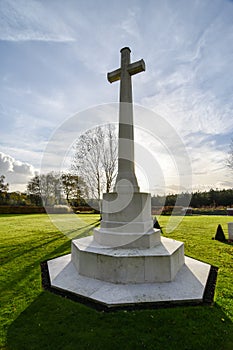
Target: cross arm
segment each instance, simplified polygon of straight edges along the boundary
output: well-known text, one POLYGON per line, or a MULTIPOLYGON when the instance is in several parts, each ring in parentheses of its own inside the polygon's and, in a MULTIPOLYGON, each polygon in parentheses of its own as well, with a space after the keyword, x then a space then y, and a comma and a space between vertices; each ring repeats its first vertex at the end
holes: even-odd
POLYGON ((116 70, 107 74, 107 78, 110 83, 112 83, 118 80, 120 80, 121 74, 121 68, 120 68, 116 70))
POLYGON ((128 69, 129 74, 132 75, 139 73, 143 71, 145 71, 145 63, 143 59, 139 60, 139 61, 129 64, 128 69))

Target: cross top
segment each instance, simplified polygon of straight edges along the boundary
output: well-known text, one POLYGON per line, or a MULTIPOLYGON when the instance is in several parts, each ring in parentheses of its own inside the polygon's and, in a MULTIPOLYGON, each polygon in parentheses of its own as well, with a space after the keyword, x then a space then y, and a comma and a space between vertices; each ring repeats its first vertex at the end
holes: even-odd
POLYGON ((110 83, 112 83, 119 80, 121 81, 120 90, 120 102, 125 102, 132 103, 132 91, 131 76, 140 72, 145 71, 145 63, 143 59, 133 63, 130 63, 130 55, 131 51, 129 47, 125 47, 120 50, 121 54, 121 67, 118 69, 111 72, 107 74, 107 78, 110 83))

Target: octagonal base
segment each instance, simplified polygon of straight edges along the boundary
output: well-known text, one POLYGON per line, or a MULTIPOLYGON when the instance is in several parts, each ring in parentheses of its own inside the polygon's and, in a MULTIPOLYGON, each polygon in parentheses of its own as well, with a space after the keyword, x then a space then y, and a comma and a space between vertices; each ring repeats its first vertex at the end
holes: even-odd
POLYGON ((64 294, 73 295, 76 299, 81 301, 85 300, 93 305, 100 305, 101 308, 121 308, 133 306, 133 307, 151 305, 190 304, 199 304, 203 301, 205 289, 210 271, 211 266, 191 258, 185 256, 185 263, 172 282, 162 283, 126 284, 116 284, 82 276, 78 272, 71 260, 71 255, 70 254, 48 261, 48 270, 50 279, 51 287, 64 294))

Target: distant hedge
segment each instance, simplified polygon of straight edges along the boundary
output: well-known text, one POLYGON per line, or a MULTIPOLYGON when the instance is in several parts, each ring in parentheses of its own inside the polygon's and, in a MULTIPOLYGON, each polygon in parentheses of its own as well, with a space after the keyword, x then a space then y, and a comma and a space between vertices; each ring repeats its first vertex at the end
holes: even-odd
POLYGON ((193 214, 202 215, 226 215, 228 214, 226 209, 220 209, 214 208, 212 209, 208 208, 210 209, 206 209, 202 208, 204 209, 193 209, 193 214))
POLYGON ((99 213, 98 211, 91 208, 92 207, 87 207, 83 206, 71 208, 67 206, 62 206, 62 205, 47 207, 45 208, 41 206, 17 206, 3 205, 5 206, 0 206, 0 214, 29 214, 46 213, 46 212, 50 214, 63 213, 67 213, 72 212, 77 213, 81 212, 82 213, 99 213))
MULTIPOLYGON (((41 206, 11 206, 5 205, 0 207, 0 214, 24 214, 49 213, 66 213, 70 212, 79 213, 79 212, 84 213, 98 213, 100 212, 89 207, 81 207, 70 208, 70 210, 66 209, 70 207, 65 206, 49 207, 45 208, 41 206)), ((209 208, 198 208, 200 209, 193 208, 192 214, 201 215, 227 215, 227 209, 209 208)), ((159 210, 155 207, 152 208, 152 215, 181 215, 181 211, 182 207, 175 207, 175 211, 173 206, 165 206, 159 210)))
POLYGON ((46 212, 44 207, 34 206, 13 206, 3 205, 5 206, 0 206, 0 214, 29 214, 42 213, 46 213, 46 212))
POLYGON ((189 208, 186 213, 182 211, 185 209, 181 206, 167 206, 161 207, 163 206, 152 206, 152 215, 179 215, 226 215, 230 215, 226 208, 212 208, 208 207, 204 208, 189 208))

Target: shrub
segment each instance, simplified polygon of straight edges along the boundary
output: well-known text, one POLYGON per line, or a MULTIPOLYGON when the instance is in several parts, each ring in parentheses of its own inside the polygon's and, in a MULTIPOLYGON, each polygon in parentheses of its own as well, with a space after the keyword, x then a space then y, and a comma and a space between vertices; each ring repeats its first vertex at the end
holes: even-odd
POLYGON ((71 213, 72 211, 72 210, 69 206, 65 205, 55 205, 51 207, 46 207, 46 209, 47 213, 54 214, 64 214, 71 213))
POLYGON ((153 227, 156 229, 160 229, 160 230, 162 234, 162 229, 156 217, 154 217, 153 223, 153 227))
POLYGON ((223 230, 221 225, 219 224, 217 228, 216 234, 215 236, 215 240, 217 240, 221 242, 225 242, 226 240, 223 230))

